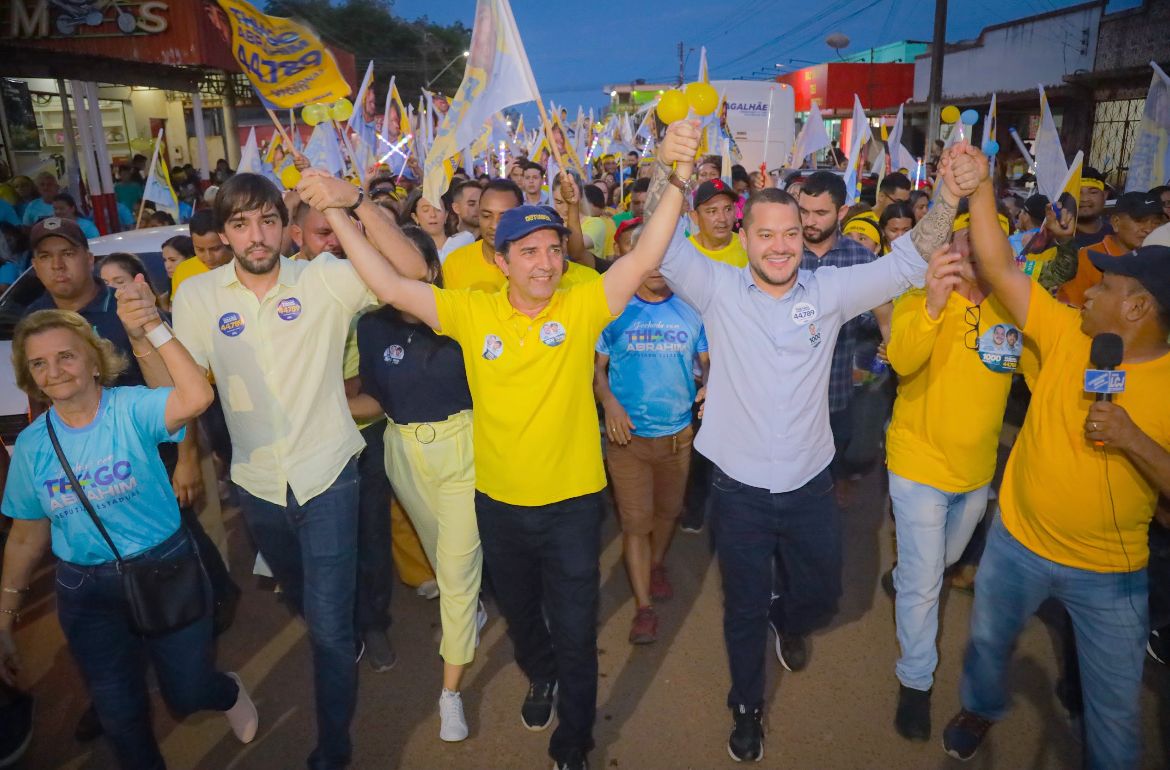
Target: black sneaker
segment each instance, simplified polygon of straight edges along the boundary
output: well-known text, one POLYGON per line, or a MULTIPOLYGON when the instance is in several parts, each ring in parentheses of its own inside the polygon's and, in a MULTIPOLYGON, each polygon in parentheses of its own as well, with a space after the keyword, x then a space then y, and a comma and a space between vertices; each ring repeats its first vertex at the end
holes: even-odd
POLYGON ((989 720, 983 718, 964 709, 959 712, 948 724, 944 731, 943 740, 943 747, 947 754, 954 758, 965 761, 973 757, 984 739, 987 732, 993 723, 989 720))
POLYGON ((531 731, 541 731, 547 728, 553 719, 558 690, 557 683, 553 682, 532 682, 521 710, 521 716, 524 726, 531 731))
POLYGON ((104 729, 93 705, 92 701, 80 717, 75 727, 74 736, 75 740, 79 743, 87 743, 92 741, 103 735, 104 729))
POLYGON ((791 672, 799 672, 806 667, 808 660, 808 651, 805 637, 794 635, 783 636, 778 631, 775 626, 771 626, 776 634, 776 640, 775 649, 778 660, 785 669, 791 672))
POLYGON ((758 762, 764 758, 762 715, 762 709, 748 710, 745 706, 741 705, 732 709, 734 724, 733 729, 727 743, 727 749, 730 756, 737 762, 749 761, 758 762))
POLYGON ((930 705, 931 691, 923 691, 900 685, 898 701, 895 718, 895 726, 897 731, 902 737, 912 741, 925 741, 929 740, 931 729, 930 705))
POLYGON ((26 693, 17 691, 4 687, 9 702, 0 709, 0 768, 10 767, 20 760, 30 744, 33 731, 33 699, 26 693))
POLYGON ((562 761, 554 761, 553 770, 588 770, 588 764, 584 755, 574 751, 569 757, 562 761))
POLYGON ((1158 663, 1164 665, 1170 665, 1170 627, 1151 631, 1147 642, 1146 649, 1148 656, 1158 663))

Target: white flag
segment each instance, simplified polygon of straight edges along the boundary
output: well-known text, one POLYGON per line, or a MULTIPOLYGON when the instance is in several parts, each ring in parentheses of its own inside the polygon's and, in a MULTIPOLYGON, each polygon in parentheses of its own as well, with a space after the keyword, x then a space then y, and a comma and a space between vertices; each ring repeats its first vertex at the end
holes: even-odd
POLYGON ((900 105, 895 123, 888 136, 888 145, 892 171, 897 172, 905 168, 907 173, 916 169, 916 159, 913 155, 901 142, 904 127, 903 116, 904 105, 900 105))
POLYGON ((1041 111, 1040 124, 1033 147, 1036 181, 1039 192, 1054 202, 1058 199, 1069 171, 1054 119, 1042 85, 1040 89, 1041 111))
POLYGON ((797 138, 792 161, 792 166, 799 169, 803 164, 804 159, 816 152, 831 145, 831 141, 827 133, 820 110, 818 105, 814 102, 811 106, 808 120, 804 124, 797 138))
POLYGON ((846 202, 851 205, 856 202, 860 189, 860 173, 862 158, 861 150, 864 144, 872 139, 872 135, 868 120, 858 98, 855 94, 851 123, 851 136, 849 157, 849 163, 845 176, 847 196, 846 202))
POLYGON ((1170 182, 1170 77, 1154 62, 1150 62, 1154 72, 1145 105, 1143 117, 1135 137, 1126 184, 1126 191, 1145 191, 1170 182))
POLYGON ((446 161, 457 153, 459 149, 470 144, 492 114, 512 105, 539 100, 539 92, 508 0, 478 0, 469 56, 463 80, 451 103, 447 117, 433 141, 426 158, 424 176, 424 196, 436 206, 450 183, 450 169, 446 161))

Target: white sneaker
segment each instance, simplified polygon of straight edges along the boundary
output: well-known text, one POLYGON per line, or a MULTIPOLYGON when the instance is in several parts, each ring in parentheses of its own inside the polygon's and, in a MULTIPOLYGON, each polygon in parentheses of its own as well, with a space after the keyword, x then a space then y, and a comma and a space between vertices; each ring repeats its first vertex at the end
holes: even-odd
POLYGON ((476 629, 475 646, 478 647, 481 639, 481 633, 488 619, 488 615, 485 606, 481 599, 478 603, 476 615, 476 629))
POLYGON ((258 728, 258 712, 245 687, 239 676, 233 672, 227 672, 227 676, 231 677, 238 685, 238 695, 235 704, 224 713, 234 734, 241 743, 248 744, 255 738, 258 728))
POLYGON ((439 701, 440 721, 441 719, 440 736, 441 740, 449 742, 458 742, 466 739, 469 732, 465 717, 460 693, 443 689, 439 701))
POLYGON ((437 581, 433 580, 429 580, 418 586, 416 590, 416 594, 421 597, 430 600, 438 598, 439 592, 437 581))

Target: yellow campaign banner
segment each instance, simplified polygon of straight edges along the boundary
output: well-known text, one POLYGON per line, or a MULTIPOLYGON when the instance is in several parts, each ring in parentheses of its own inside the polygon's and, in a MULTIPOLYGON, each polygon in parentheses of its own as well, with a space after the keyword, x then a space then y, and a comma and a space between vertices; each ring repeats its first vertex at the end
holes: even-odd
POLYGON ((332 101, 349 96, 351 90, 341 73, 332 55, 311 28, 294 20, 269 16, 260 12, 245 0, 217 0, 228 16, 232 31, 231 47, 233 54, 265 105, 271 108, 291 109, 306 105, 332 101))

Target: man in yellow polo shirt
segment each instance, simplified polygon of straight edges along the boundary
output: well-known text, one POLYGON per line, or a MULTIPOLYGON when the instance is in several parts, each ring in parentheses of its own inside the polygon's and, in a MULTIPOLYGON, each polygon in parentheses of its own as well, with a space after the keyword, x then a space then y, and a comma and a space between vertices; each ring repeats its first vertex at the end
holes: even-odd
POLYGON ((740 268, 747 266, 747 255, 740 238, 736 237, 734 230, 736 218, 735 207, 738 197, 732 188, 717 177, 700 183, 694 193, 691 217, 698 230, 690 235, 690 240, 701 253, 714 260, 740 268))
POLYGON ((1105 274, 1101 282, 1087 291, 1085 307, 1079 311, 1062 305, 1017 268, 1009 242, 996 222, 995 198, 985 155, 968 147, 964 151, 983 179, 970 198, 971 235, 980 275, 1037 351, 1039 363, 1030 408, 1008 461, 1000 493, 1001 518, 992 525, 980 567, 960 695, 963 709, 944 730, 944 747, 951 756, 966 760, 975 753, 992 723, 1005 715, 1008 703, 1006 678, 1014 643, 1028 619, 1045 599, 1057 598, 1070 614, 1078 648, 1084 704, 1085 765, 1092 767, 1133 768, 1141 764, 1140 698, 1145 644, 1149 631, 1147 561, 1149 528, 1159 493, 1170 493, 1170 413, 1164 403, 1170 388, 1170 247, 1144 247, 1117 257, 1095 256, 1095 266, 1105 274), (1111 335, 1122 361, 1116 376, 1088 376, 1094 337, 1111 335), (1085 392, 1097 379, 1122 380, 1111 402, 1085 392))
MULTIPOLYGON (((499 220, 503 213, 521 205, 523 194, 518 186, 506 179, 492 179, 481 195, 479 210, 482 239, 457 249, 451 253, 443 264, 444 287, 450 289, 469 289, 495 293, 507 285, 507 276, 496 263, 496 251, 493 245, 499 220)), ((598 278, 599 272, 566 258, 566 262, 559 286, 564 288, 598 278)))
POLYGON ((996 468, 998 442, 1013 372, 1019 371, 1023 353, 1022 335, 1002 307, 978 280, 966 236, 933 255, 927 271, 925 289, 912 289, 895 301, 886 357, 900 379, 886 442, 890 492, 897 535, 897 564, 893 572, 896 630, 901 652, 895 671, 900 684, 894 728, 907 740, 928 740, 931 732, 930 698, 936 664, 939 597, 944 570, 959 559, 986 509, 990 484, 996 468))
POLYGON ((312 177, 300 186, 304 199, 324 209, 355 267, 379 298, 460 342, 473 401, 477 515, 485 561, 521 667, 531 684, 520 713, 528 729, 543 730, 552 720, 555 705, 560 722, 548 749, 558 768, 584 768, 596 713, 601 491, 606 484, 592 390, 594 345, 602 329, 621 312, 648 273, 659 265, 677 225, 683 200, 682 193, 698 144, 698 127, 687 121, 672 124, 659 148, 660 161, 678 163, 674 187, 667 191, 634 250, 597 279, 565 289, 558 287, 564 269, 566 228, 552 209, 525 205, 503 213, 495 229, 495 262, 509 280, 499 292, 441 289, 400 276, 373 249, 312 177))
MULTIPOLYGON (((175 333, 198 363, 212 372, 223 398, 233 449, 231 478, 239 486, 241 510, 252 535, 291 607, 306 619, 313 654, 318 742, 307 763, 312 770, 346 768, 352 753, 349 728, 356 702, 355 588, 357 571, 358 487, 355 457, 365 446, 349 412, 341 373, 344 341, 353 315, 375 300, 348 262, 324 253, 311 261, 292 261, 279 255, 288 215, 279 190, 261 175, 237 173, 221 186, 212 209, 220 237, 235 256, 230 263, 188 280, 174 305, 175 333)), ((381 208, 349 186, 358 199, 342 216, 357 215, 378 247, 405 273, 422 276, 425 269, 422 257, 381 208)))

